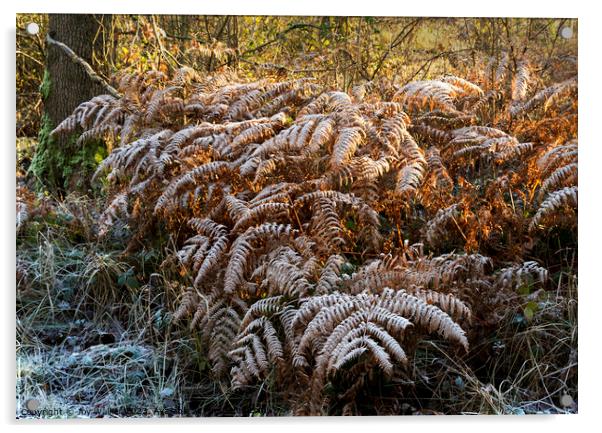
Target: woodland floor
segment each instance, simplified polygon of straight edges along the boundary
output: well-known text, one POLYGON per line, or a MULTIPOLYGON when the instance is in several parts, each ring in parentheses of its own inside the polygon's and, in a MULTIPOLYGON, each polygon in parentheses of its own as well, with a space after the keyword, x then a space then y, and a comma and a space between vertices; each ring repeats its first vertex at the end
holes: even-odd
MULTIPOLYGON (((133 308, 147 310, 150 327, 141 329, 140 323, 125 323, 117 318, 123 315, 123 309, 97 317, 93 310, 83 311, 67 286, 49 292, 42 289, 29 290, 18 299, 17 355, 17 418, 185 417, 216 416, 290 416, 291 412, 284 402, 268 398, 261 388, 234 394, 222 384, 209 380, 203 373, 207 368, 206 361, 198 356, 197 342, 187 338, 169 338, 162 335, 162 306, 141 298, 133 308)), ((577 355, 576 325, 571 320, 551 324, 548 317, 558 314, 559 309, 576 311, 576 298, 572 298, 564 305, 541 301, 535 320, 518 315, 508 319, 494 342, 483 341, 498 351, 480 372, 471 371, 450 359, 435 343, 427 342, 417 352, 413 366, 418 372, 417 381, 411 385, 412 393, 398 408, 398 415, 451 413, 460 414, 535 414, 576 413, 577 355), (529 395, 541 394, 542 386, 547 397, 528 399, 529 395), (554 371, 554 363, 566 366, 554 371)), ((367 411, 378 413, 371 400, 367 411)), ((385 402, 387 390, 381 390, 385 402)), ((78 257, 78 249, 71 252, 78 257)))

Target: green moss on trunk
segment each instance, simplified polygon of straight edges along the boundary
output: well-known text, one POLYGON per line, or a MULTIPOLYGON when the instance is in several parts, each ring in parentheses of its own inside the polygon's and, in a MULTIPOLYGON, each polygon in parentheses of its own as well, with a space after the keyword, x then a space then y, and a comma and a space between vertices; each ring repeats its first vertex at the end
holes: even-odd
MULTIPOLYGON (((40 190, 60 191, 77 190, 84 192, 90 187, 90 179, 99 162, 107 156, 106 147, 103 141, 96 140, 78 144, 77 141, 80 134, 72 134, 66 137, 55 138, 49 133, 56 127, 46 113, 42 116, 35 155, 30 165, 29 172, 36 180, 36 187, 40 190)), ((47 99, 52 90, 50 76, 46 69, 40 90, 43 100, 47 99)))
POLYGON ((39 89, 40 95, 41 93, 42 100, 46 100, 50 94, 51 86, 51 84, 48 70, 46 68, 44 71, 43 79, 40 85, 39 89))

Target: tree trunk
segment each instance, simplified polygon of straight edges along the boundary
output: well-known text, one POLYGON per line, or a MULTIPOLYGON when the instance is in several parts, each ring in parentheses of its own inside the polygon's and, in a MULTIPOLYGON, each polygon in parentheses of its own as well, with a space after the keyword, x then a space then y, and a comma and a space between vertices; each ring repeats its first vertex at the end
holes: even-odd
MULTIPOLYGON (((62 49, 52 44, 47 44, 46 72, 40 89, 44 105, 44 110, 36 153, 30 170, 42 186, 54 192, 60 192, 73 189, 86 190, 89 185, 89 175, 96 164, 95 159, 96 154, 104 149, 104 144, 97 142, 92 142, 81 145, 76 144, 78 133, 67 136, 54 136, 50 137, 49 133, 63 120, 70 115, 79 104, 105 92, 99 84, 91 80, 80 64, 73 63, 62 49)), ((110 16, 99 16, 79 14, 50 14, 49 19, 49 35, 54 39, 67 45, 79 56, 93 66, 93 51, 101 52, 103 38, 101 33, 103 25, 109 24, 110 16)))

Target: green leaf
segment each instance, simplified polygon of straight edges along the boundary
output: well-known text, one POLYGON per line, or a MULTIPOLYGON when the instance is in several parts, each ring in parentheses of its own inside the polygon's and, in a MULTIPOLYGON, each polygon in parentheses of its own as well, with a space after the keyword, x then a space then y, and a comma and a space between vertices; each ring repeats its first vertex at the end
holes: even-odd
POLYGON ((525 296, 530 294, 531 290, 531 287, 528 285, 521 285, 517 290, 518 294, 525 296))
POLYGON ((132 289, 136 289, 140 287, 140 285, 134 273, 134 269, 130 268, 125 272, 119 275, 118 280, 118 285, 122 286, 126 286, 128 288, 132 289))
POLYGON ((531 321, 533 318, 535 313, 538 309, 538 304, 535 302, 529 302, 524 308, 524 315, 527 320, 527 321, 531 321))
POLYGON ((352 230, 356 229, 357 225, 355 221, 351 218, 350 218, 346 220, 345 225, 348 229, 352 230))
POLYGON ((138 289, 140 286, 138 281, 136 277, 134 276, 129 276, 126 281, 125 284, 128 288, 133 289, 138 289))
POLYGON ((118 285, 122 286, 125 285, 126 281, 128 277, 127 272, 120 274, 118 278, 118 285))

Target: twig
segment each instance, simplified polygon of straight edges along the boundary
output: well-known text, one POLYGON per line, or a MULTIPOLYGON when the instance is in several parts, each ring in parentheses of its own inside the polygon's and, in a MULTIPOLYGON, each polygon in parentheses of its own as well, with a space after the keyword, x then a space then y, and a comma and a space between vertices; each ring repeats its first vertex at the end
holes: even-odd
POLYGON ((22 55, 27 58, 33 61, 39 65, 42 66, 44 66, 42 62, 30 55, 22 51, 18 50, 16 52, 17 55, 22 55))
POLYGON ((243 58, 239 58, 239 61, 252 65, 259 68, 266 69, 273 69, 286 72, 295 74, 304 73, 310 73, 327 72, 332 71, 336 68, 333 67, 329 68, 305 69, 291 69, 283 65, 277 64, 263 63, 259 63, 248 60, 243 58))
POLYGON ((171 57, 171 59, 177 66, 181 66, 177 60, 172 53, 165 49, 158 31, 158 29, 155 18, 154 16, 151 16, 151 22, 154 36, 158 43, 161 56, 165 58, 168 65, 171 66, 169 61, 171 57))
MULTIPOLYGON (((455 54, 468 51, 472 51, 472 48, 463 48, 465 49, 452 50, 439 53, 427 59, 426 60, 418 70, 409 78, 408 82, 409 82, 413 81, 420 72, 431 63, 435 60, 442 57, 453 54, 455 54)), ((430 70, 430 65, 429 68, 430 70)))
POLYGON ((272 39, 256 47, 248 49, 241 54, 241 57, 252 53, 261 50, 266 47, 281 40, 286 34, 294 30, 299 29, 311 28, 315 29, 320 30, 320 27, 311 24, 301 23, 292 24, 286 29, 280 32, 272 39))
POLYGON ((17 36, 28 38, 33 40, 39 51, 43 58, 46 56, 46 51, 39 34, 40 33, 33 35, 28 34, 24 28, 18 27, 17 36))
POLYGON ((72 49, 65 44, 61 42, 55 40, 47 33, 46 39, 47 43, 58 47, 75 63, 80 65, 84 70, 90 79, 95 82, 101 85, 108 93, 117 98, 121 98, 121 94, 114 88, 105 80, 95 72, 88 62, 87 62, 76 54, 72 49))
POLYGON ((468 241, 467 238, 458 223, 454 216, 452 214, 452 220, 457 228, 464 239, 466 241, 468 241))
POLYGON ((418 18, 403 27, 399 33, 390 43, 389 47, 381 57, 371 76, 371 80, 374 80, 380 69, 391 52, 394 49, 404 41, 413 31, 422 19, 418 18))
POLYGON ((562 20, 561 20, 556 32, 556 34, 552 44, 552 46, 548 54, 547 59, 544 64, 540 71, 543 72, 550 66, 551 61, 552 57, 558 38, 560 35, 563 24, 568 20, 564 19, 562 20))

